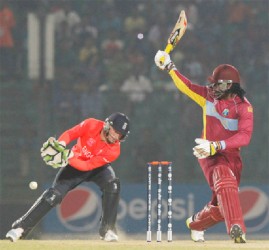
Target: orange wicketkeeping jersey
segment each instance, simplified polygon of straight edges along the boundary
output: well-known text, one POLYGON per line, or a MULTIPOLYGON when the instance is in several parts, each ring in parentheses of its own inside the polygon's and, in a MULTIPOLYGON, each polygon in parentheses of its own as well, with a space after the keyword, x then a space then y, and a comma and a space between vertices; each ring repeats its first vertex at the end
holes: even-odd
POLYGON ((73 167, 81 171, 88 171, 97 168, 114 161, 119 157, 120 153, 120 141, 113 144, 109 144, 101 140, 101 132, 105 122, 91 118, 85 120, 79 124, 68 130, 63 133, 58 139, 59 141, 63 141, 67 144, 74 140, 78 140, 72 149, 74 156, 69 160, 69 164, 73 167))

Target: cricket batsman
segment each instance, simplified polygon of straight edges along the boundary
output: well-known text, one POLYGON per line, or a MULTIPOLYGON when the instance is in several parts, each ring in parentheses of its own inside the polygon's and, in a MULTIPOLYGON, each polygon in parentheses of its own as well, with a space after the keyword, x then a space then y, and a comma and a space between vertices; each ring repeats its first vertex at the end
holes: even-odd
POLYGON ((234 66, 227 64, 223 64, 216 67, 210 77, 208 78, 209 84, 205 86, 194 84, 178 71, 171 59, 169 54, 163 51, 158 51, 155 56, 155 63, 160 69, 168 72, 177 88, 195 102, 202 108, 203 130, 200 138, 195 139, 196 146, 193 149, 193 153, 197 158, 208 184, 212 191, 212 196, 210 201, 205 205, 203 209, 187 219, 186 223, 191 232, 191 237, 194 242, 204 242, 204 231, 220 222, 225 221, 227 232, 236 243, 246 243, 246 229, 243 218, 238 191, 243 166, 240 154, 240 148, 249 145, 253 130, 253 108, 245 96, 245 92, 241 86, 240 74, 234 66))
POLYGON ((83 182, 93 182, 98 185, 102 193, 102 215, 99 233, 102 240, 110 242, 114 241, 118 241, 118 237, 115 225, 117 216, 117 210, 119 202, 120 190, 120 182, 116 175, 110 163, 114 161, 119 157, 121 144, 128 136, 130 129, 130 124, 129 119, 125 114, 117 112, 112 114, 104 121, 99 120, 92 118, 88 118, 72 128, 64 132, 57 140, 51 136, 44 144, 41 150, 41 155, 46 164, 60 169, 55 178, 53 185, 44 192, 24 215, 13 223, 11 230, 7 232, 6 237, 13 242, 25 238, 43 217, 54 207, 60 203, 68 192, 76 187, 83 182), (76 139, 76 143, 71 150, 66 148, 67 144, 76 139))

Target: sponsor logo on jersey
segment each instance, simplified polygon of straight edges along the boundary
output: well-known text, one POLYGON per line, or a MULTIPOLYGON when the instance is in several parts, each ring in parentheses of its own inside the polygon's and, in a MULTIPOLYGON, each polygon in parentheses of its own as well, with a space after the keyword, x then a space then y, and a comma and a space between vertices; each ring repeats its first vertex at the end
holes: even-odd
POLYGON ((85 145, 82 149, 83 154, 88 158, 92 158, 93 156, 93 154, 88 150, 86 146, 85 145))
POLYGON ((93 146, 94 143, 95 145, 96 140, 92 138, 89 138, 87 141, 87 145, 91 146, 89 147, 93 146))
POLYGON ((224 116, 228 116, 229 112, 229 110, 228 109, 224 109, 222 113, 224 116))

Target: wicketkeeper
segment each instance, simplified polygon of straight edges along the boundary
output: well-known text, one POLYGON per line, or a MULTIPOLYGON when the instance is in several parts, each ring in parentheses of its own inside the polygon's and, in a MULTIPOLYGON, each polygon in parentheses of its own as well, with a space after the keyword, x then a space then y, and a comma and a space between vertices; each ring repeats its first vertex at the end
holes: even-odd
POLYGON ((92 118, 87 119, 70 129, 64 132, 57 140, 52 137, 46 141, 41 149, 41 155, 46 164, 56 168, 60 167, 52 186, 46 190, 36 201, 26 214, 12 224, 12 228, 5 236, 14 242, 26 237, 29 233, 46 214, 54 207, 60 203, 68 192, 76 187, 83 182, 87 182, 91 181, 97 184, 102 192, 102 213, 101 224, 99 232, 102 239, 106 241, 118 241, 118 237, 115 225, 117 216, 117 210, 119 202, 120 190, 120 182, 111 166, 111 162, 115 161, 120 156, 120 144, 127 138, 130 128, 129 118, 120 112, 111 114, 105 121, 103 121, 92 118), (77 140, 71 150, 65 147, 73 140, 77 140))
POLYGON ((204 231, 222 221, 225 221, 227 232, 236 243, 246 243, 246 229, 243 218, 239 199, 238 190, 242 168, 242 163, 240 153, 240 148, 249 144, 251 139, 253 128, 253 108, 245 96, 245 91, 241 88, 239 71, 233 66, 228 64, 222 64, 215 68, 212 75, 208 79, 210 83, 206 86, 202 86, 194 84, 177 70, 169 55, 163 51, 158 51, 155 57, 155 63, 159 68, 168 72, 178 89, 194 101, 202 108, 203 114, 203 130, 200 138, 195 139, 196 145, 193 149, 193 153, 197 157, 205 177, 212 191, 212 195, 211 199, 202 210, 187 219, 186 223, 191 232, 192 240, 196 242, 200 241, 204 242, 204 231))

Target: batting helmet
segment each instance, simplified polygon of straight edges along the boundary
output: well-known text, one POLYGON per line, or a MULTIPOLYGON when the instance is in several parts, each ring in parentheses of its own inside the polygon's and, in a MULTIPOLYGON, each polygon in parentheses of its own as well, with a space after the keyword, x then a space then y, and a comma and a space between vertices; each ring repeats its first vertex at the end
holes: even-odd
POLYGON ((212 75, 208 77, 208 81, 211 83, 220 83, 223 81, 225 81, 229 83, 236 83, 240 84, 240 77, 239 72, 234 66, 227 64, 221 64, 215 68, 212 75))
POLYGON ((125 114, 118 112, 111 114, 110 116, 106 118, 104 127, 105 131, 108 131, 110 126, 111 126, 118 132, 122 135, 121 140, 122 142, 127 137, 130 131, 130 123, 129 119, 125 114))

